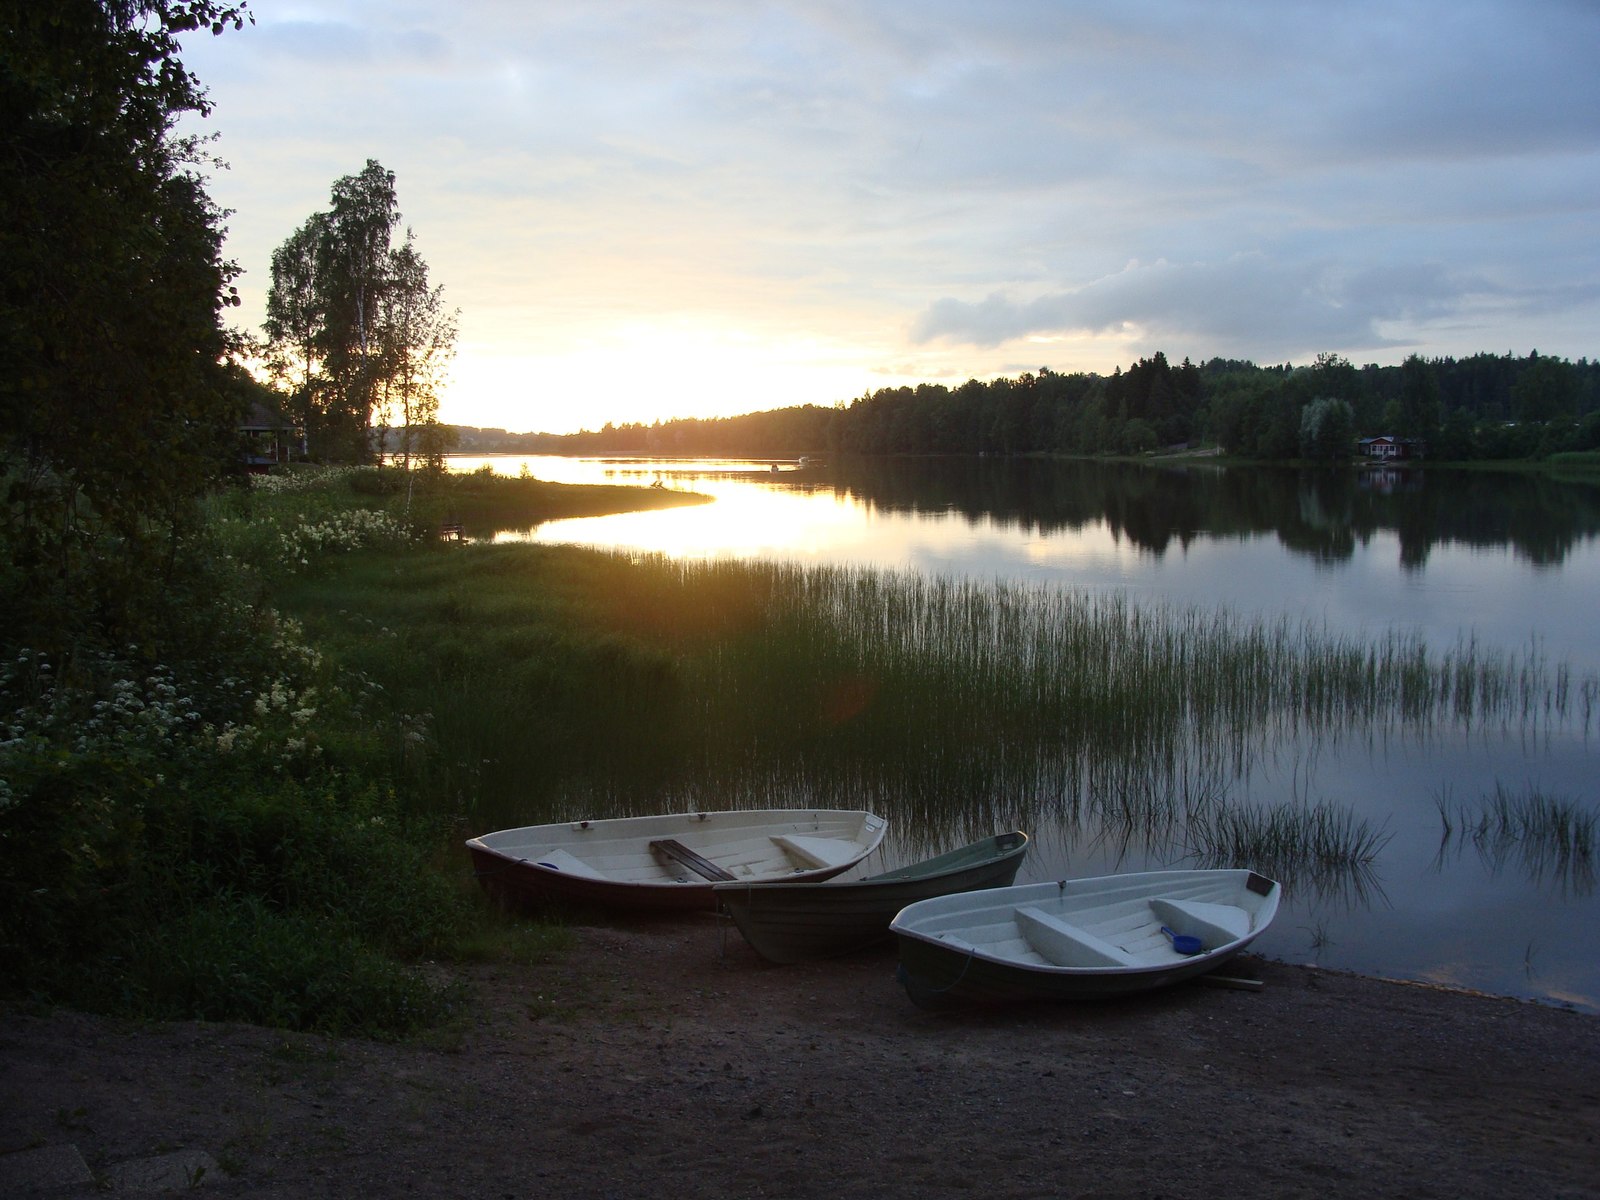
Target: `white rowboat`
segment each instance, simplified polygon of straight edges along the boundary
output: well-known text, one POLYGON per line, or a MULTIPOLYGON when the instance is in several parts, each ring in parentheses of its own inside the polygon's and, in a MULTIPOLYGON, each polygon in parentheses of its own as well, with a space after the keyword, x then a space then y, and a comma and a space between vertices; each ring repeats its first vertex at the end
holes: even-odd
POLYGON ((699 812, 579 821, 501 830, 466 841, 480 882, 493 897, 511 906, 563 903, 581 907, 642 910, 715 909, 717 901, 713 888, 716 882, 825 880, 852 868, 879 846, 887 827, 883 818, 860 810, 795 810, 699 812))
POLYGON ((1213 970, 1241 952, 1266 929, 1279 909, 1280 885, 1249 870, 1189 870, 1139 873, 1016 886, 935 898, 908 905, 890 924, 900 952, 900 977, 913 1001, 923 1006, 955 1001, 1085 998, 1125 994, 1167 986, 1213 970))

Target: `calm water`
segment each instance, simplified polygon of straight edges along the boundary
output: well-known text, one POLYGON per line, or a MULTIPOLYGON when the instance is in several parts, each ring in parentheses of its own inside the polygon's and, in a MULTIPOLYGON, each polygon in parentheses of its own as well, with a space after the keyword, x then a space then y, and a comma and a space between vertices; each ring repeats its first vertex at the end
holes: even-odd
MULTIPOLYGON (((499 472, 567 482, 662 483, 715 496, 713 505, 557 522, 499 537, 653 551, 675 556, 768 558, 1006 579, 1123 594, 1136 601, 1308 620, 1363 636, 1414 630, 1441 652, 1464 640, 1569 666, 1577 679, 1600 672, 1595 598, 1600 595, 1600 489, 1591 484, 1469 473, 1337 473, 1149 468, 991 459, 853 464, 771 475, 767 463, 503 457, 455 461, 456 470, 491 462, 499 472)), ((1485 791, 1541 792, 1588 815, 1600 810, 1600 714, 1577 713, 1537 731, 1437 732, 1425 740, 1376 734, 1335 745, 1286 744, 1229 793, 1239 803, 1317 802, 1347 807, 1387 837, 1368 877, 1310 894, 1293 895, 1261 949, 1287 960, 1464 986, 1600 1010, 1600 910, 1590 849, 1537 837, 1464 836, 1459 818, 1449 837, 1439 807, 1481 812, 1485 791)), ((1138 845, 1043 828, 1021 880, 1175 865, 1138 845)))

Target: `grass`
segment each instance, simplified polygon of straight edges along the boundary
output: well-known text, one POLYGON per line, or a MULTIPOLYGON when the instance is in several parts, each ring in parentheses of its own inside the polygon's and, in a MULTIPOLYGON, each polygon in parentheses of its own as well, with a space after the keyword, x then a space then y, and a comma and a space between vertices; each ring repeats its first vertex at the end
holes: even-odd
MULTIPOLYGON (((353 556, 336 571, 294 581, 279 595, 333 655, 388 687, 393 704, 426 715, 432 755, 415 763, 419 807, 444 803, 463 830, 686 807, 865 806, 888 815, 909 853, 1006 826, 1062 824, 1084 836, 1182 850, 1197 836, 1221 840, 1229 793, 1284 742, 1505 726, 1521 729, 1592 719, 1594 686, 1530 655, 1491 655, 1469 641, 1436 655, 1414 638, 1351 639, 1317 628, 1026 586, 776 563, 694 562, 543 546, 472 546, 447 556, 353 556)), ((1270 838, 1256 853, 1312 863, 1319 878, 1336 862, 1360 860, 1377 835, 1339 825, 1335 813, 1300 805, 1298 835, 1283 812, 1265 821, 1270 838), (1337 855, 1329 847, 1353 836, 1357 852, 1337 855)))
POLYGON ((1550 455, 1546 461, 1553 469, 1576 469, 1593 472, 1600 469, 1600 450, 1576 451, 1560 452, 1550 455))
POLYGON ((1309 949, 1314 953, 1320 952, 1333 944, 1325 924, 1319 923, 1307 929, 1309 949))

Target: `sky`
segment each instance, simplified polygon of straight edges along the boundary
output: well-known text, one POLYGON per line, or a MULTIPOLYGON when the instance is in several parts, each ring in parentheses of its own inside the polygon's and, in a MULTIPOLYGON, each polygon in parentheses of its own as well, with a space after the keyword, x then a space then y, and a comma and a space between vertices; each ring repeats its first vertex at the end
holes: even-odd
POLYGON ((254 26, 185 38, 183 60, 209 90, 218 158, 208 190, 230 214, 225 254, 242 268, 237 325, 260 328, 274 249, 328 201, 333 182, 375 159, 395 174, 401 220, 459 318, 457 350, 439 412, 446 423, 546 432, 849 401, 880 388, 1012 376, 1035 370, 1110 372, 1145 355, 1305 363, 1328 351, 1360 364, 1482 352, 1600 357, 1600 5, 1590 0, 1260 0, 915 0, 309 0, 250 0, 254 26))

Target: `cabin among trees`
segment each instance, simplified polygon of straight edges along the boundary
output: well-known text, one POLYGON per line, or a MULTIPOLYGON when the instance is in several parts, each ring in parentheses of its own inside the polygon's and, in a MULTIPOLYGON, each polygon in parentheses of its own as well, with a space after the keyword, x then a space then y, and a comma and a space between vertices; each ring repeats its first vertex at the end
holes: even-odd
POLYGON ((252 473, 265 473, 275 466, 285 465, 293 461, 304 461, 307 455, 305 432, 291 420, 262 402, 252 402, 239 430, 243 441, 243 454, 246 470, 252 473))

